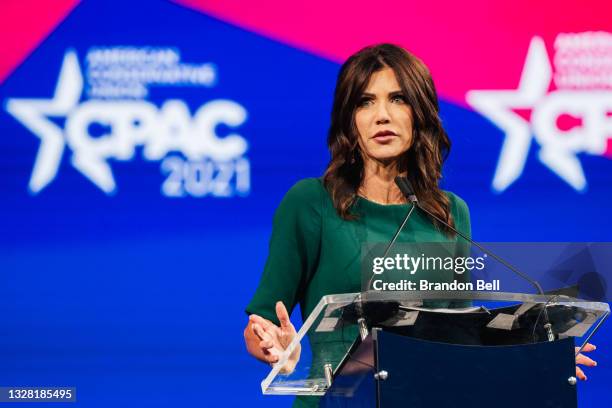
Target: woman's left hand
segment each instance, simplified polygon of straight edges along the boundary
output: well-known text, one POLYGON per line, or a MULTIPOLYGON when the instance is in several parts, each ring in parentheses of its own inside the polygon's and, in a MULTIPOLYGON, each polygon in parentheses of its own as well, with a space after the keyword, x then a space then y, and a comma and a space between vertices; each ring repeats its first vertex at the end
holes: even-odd
MULTIPOLYGON (((591 367, 597 366, 597 362, 586 356, 581 353, 576 356, 576 377, 581 380, 587 380, 587 376, 585 375, 583 371, 578 365, 582 365, 586 366, 591 367)), ((596 349, 596 346, 589 343, 588 342, 582 350, 582 352, 590 352, 596 349)), ((575 347, 575 351, 578 351, 579 347, 575 347)))

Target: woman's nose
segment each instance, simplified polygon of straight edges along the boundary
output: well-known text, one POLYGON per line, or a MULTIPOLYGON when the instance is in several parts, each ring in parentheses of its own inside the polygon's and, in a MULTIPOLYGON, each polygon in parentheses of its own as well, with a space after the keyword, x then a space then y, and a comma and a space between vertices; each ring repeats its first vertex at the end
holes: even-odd
POLYGON ((390 119, 389 114, 386 109, 379 109, 379 110, 376 114, 376 123, 377 125, 381 125, 387 123, 389 123, 390 119))
POLYGON ((389 112, 385 103, 380 103, 376 112, 376 124, 382 124, 389 123, 390 119, 390 117, 389 112))

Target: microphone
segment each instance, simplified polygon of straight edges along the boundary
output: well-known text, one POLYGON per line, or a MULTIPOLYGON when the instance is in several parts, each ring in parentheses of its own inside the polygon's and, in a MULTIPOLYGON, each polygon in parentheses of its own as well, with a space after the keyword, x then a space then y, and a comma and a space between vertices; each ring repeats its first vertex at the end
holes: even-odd
MULTIPOLYGON (((399 309, 399 303, 395 302, 390 302, 392 303, 379 305, 379 304, 360 303, 355 306, 355 310, 350 312, 356 316, 350 317, 349 321, 356 319, 362 341, 366 338, 369 332, 367 326, 367 320, 371 323, 378 323, 383 321, 394 315, 399 309)), ((404 228, 416 207, 416 196, 414 196, 415 201, 411 201, 411 205, 402 222, 387 246, 382 257, 386 258, 390 250, 395 243, 401 232, 404 228)), ((364 290, 369 290, 375 277, 373 272, 364 290)))
POLYGON ((411 203, 416 203, 418 206, 418 200, 415 194, 411 184, 407 177, 396 176, 394 180, 396 184, 399 188, 402 193, 411 203))
POLYGON ((421 210, 434 219, 444 225, 463 238, 505 266, 519 276, 529 282, 535 287, 539 294, 544 295, 544 292, 539 283, 527 275, 517 269, 506 261, 490 251, 477 242, 468 237, 443 220, 420 205, 414 191, 411 182, 405 177, 395 177, 395 182, 404 196, 421 210))
MULTIPOLYGON (((415 201, 411 201, 412 205, 408 211, 402 222, 389 243, 386 248, 382 258, 386 258, 390 250, 395 243, 401 232, 404 228, 416 207, 416 196, 413 195, 415 201)), ((366 287, 366 291, 370 289, 372 282, 375 276, 376 275, 372 274, 371 278, 370 278, 366 287)), ((396 182, 399 177, 396 177, 396 182)))
MULTIPOLYGON (((419 203, 411 183, 407 177, 396 176, 395 181, 396 184, 402 193, 409 201, 413 203, 413 208, 417 207, 432 218, 447 227, 467 241, 479 248, 483 252, 492 257, 520 277, 532 284, 541 296, 545 294, 540 284, 535 280, 526 274, 522 272, 503 259, 480 244, 456 229, 448 223, 429 211, 419 204, 419 203)), ((546 329, 548 340, 553 341, 554 337, 548 317, 548 314, 544 306, 544 328, 546 329)))

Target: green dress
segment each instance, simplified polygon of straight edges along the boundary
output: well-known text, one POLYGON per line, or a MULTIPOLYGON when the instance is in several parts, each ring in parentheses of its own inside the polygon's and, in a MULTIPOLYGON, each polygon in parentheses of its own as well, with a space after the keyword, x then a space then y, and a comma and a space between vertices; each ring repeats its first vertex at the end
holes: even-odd
MULTIPOLYGON (((254 296, 246 309, 247 313, 257 314, 279 325, 275 312, 275 302, 282 301, 290 313, 299 302, 303 321, 307 318, 322 297, 329 294, 359 292, 361 288, 361 247, 363 243, 382 243, 390 240, 408 211, 410 204, 386 205, 378 204, 359 197, 351 210, 359 216, 357 220, 346 221, 337 214, 329 194, 323 185, 322 179, 308 178, 298 182, 287 193, 275 213, 268 257, 259 285, 254 296)), ((415 210, 399 237, 397 242, 446 242, 453 239, 437 229, 421 211, 415 210)), ((453 193, 446 192, 451 204, 451 211, 457 229, 467 235, 471 234, 469 211, 465 202, 453 193)), ((312 397, 297 397, 294 406, 316 406, 319 399, 312 397)), ((313 354, 317 353, 313 346, 313 354)))

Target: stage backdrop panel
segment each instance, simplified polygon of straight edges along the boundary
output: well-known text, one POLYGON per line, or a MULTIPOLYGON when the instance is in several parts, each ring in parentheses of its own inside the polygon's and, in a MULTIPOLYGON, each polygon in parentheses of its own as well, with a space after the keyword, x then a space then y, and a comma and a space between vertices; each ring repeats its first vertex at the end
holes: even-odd
MULTIPOLYGON (((310 2, 115 1, 101 0, 40 2, 27 0, 0 5, 1 46, 0 80, 0 386, 76 386, 78 406, 289 406, 290 398, 260 396, 259 383, 269 369, 248 356, 243 346, 244 308, 254 291, 265 261, 273 212, 287 190, 300 178, 321 176, 328 161, 326 139, 334 84, 341 62, 363 46, 380 41, 394 42, 414 52, 430 66, 440 95, 443 122, 454 144, 444 172, 443 186, 465 199, 471 209, 473 237, 482 241, 611 241, 612 222, 608 204, 612 199, 612 28, 609 17, 612 8, 605 2, 491 2, 421 4, 414 2, 310 2)), ((605 326, 597 336, 599 368, 589 370, 589 382, 579 386, 582 406, 609 405, 611 329, 605 326)))

